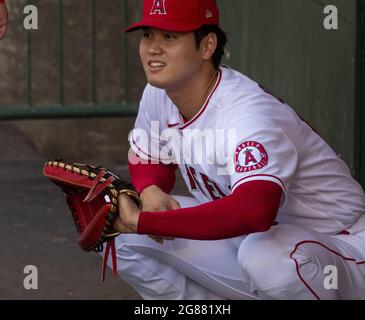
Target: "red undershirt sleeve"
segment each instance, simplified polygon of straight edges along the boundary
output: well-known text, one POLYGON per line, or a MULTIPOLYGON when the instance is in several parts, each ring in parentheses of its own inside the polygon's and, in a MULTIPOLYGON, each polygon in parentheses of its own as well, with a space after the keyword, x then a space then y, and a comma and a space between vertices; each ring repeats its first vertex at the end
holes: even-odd
POLYGON ((279 208, 282 192, 281 187, 273 181, 252 181, 244 184, 237 188, 233 194, 222 199, 207 203, 194 207, 168 211, 158 212, 141 212, 137 228, 137 234, 143 234, 200 240, 217 240, 231 238, 257 232, 263 232, 269 230, 274 223, 279 208))
POLYGON ((134 161, 139 158, 137 155, 133 155, 134 158, 129 161, 129 170, 132 183, 138 192, 140 193, 146 188, 150 186, 155 185, 168 194, 171 192, 174 187, 175 183, 175 173, 178 166, 173 164, 169 165, 159 164, 144 163, 140 163, 140 161, 134 161))
POLYGON ((0 0, 0 4, 5 2, 5 0, 0 0))

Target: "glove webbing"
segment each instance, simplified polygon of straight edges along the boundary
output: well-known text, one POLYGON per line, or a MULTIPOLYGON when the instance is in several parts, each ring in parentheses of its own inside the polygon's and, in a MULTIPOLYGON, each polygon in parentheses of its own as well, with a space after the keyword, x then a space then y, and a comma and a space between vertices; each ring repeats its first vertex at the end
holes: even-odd
POLYGON ((106 174, 107 172, 103 170, 102 171, 101 170, 97 176, 96 175, 95 181, 92 186, 88 193, 83 201, 86 202, 90 202, 97 196, 110 184, 116 180, 116 178, 112 176, 111 176, 107 179, 100 185, 98 187, 98 185, 101 180, 106 174))

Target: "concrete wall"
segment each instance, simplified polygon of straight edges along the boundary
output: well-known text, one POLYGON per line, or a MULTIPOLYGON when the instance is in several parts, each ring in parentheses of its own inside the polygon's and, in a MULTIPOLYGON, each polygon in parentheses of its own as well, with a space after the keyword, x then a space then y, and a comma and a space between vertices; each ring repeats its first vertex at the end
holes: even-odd
MULTIPOLYGON (((127 139, 129 131, 133 128, 135 118, 116 118, 114 119, 85 119, 13 121, 29 143, 42 157, 62 157, 71 161, 89 162, 109 166, 127 163, 128 144, 127 139)), ((123 38, 124 12, 124 0, 97 0, 96 5, 96 84, 97 88, 96 99, 98 103, 105 104, 119 103, 126 98, 124 70, 128 70, 133 76, 128 79, 129 100, 138 101, 145 82, 145 78, 136 53, 139 35, 129 36, 129 47, 125 51, 123 38), (126 52, 129 58, 126 65, 124 58, 126 52)), ((64 0, 63 25, 64 105, 90 104, 92 99, 91 90, 91 47, 91 0, 64 0)), ((60 72, 59 68, 60 54, 59 2, 55 0, 34 0, 30 2, 38 7, 39 29, 32 32, 32 103, 38 107, 57 105, 60 100, 60 72)), ((23 28, 23 8, 27 4, 27 0, 10 0, 8 4, 10 19, 9 31, 6 38, 0 42, 0 106, 20 106, 27 104, 27 38, 30 33, 23 28)), ((140 3, 129 0, 127 24, 136 19, 140 12, 140 3)))

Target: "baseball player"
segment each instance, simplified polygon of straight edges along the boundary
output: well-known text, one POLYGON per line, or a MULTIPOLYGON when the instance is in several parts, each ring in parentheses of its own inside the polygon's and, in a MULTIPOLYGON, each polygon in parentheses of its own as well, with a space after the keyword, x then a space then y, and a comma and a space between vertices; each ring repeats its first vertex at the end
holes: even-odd
POLYGON ((351 177, 350 170, 323 139, 286 104, 242 74, 220 64, 227 38, 219 26, 219 12, 215 0, 144 0, 143 20, 128 28, 127 32, 141 30, 140 56, 148 82, 143 94, 135 127, 130 136, 132 154, 130 158, 130 176, 143 200, 142 212, 125 195, 119 198, 120 214, 114 228, 124 233, 116 239, 118 274, 146 299, 365 299, 365 194, 360 185, 351 177), (177 168, 181 173, 193 197, 171 196, 177 168))
POLYGON ((8 15, 5 0, 0 0, 0 40, 4 38, 6 34, 7 30, 8 22, 8 15))

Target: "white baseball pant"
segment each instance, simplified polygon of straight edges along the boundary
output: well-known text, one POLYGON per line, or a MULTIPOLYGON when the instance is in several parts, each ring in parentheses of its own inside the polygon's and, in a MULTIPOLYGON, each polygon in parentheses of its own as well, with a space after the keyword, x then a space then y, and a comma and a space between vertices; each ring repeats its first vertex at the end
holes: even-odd
MULTIPOLYGON (((150 300, 211 300, 230 299, 234 300, 263 299, 365 299, 365 230, 365 215, 352 235, 328 235, 293 225, 280 225, 272 227, 269 231, 225 240, 213 241, 201 241, 182 239, 166 241, 161 245, 144 235, 124 234, 116 238, 118 275, 138 292, 143 299, 150 300)), ((191 207, 199 204, 194 198, 175 196, 176 200, 180 203, 181 207, 191 207)), ((112 265, 109 256, 108 267, 112 265)))

